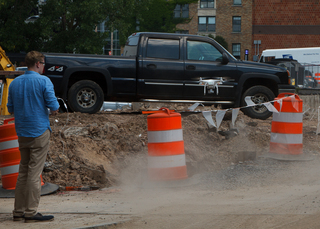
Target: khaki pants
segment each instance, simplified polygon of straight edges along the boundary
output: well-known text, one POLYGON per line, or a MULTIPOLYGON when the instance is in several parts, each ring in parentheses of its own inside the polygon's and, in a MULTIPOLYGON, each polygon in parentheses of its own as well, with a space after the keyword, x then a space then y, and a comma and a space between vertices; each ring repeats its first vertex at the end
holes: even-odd
POLYGON ((41 189, 41 180, 40 176, 42 173, 47 154, 49 148, 50 130, 46 130, 41 136, 35 138, 27 137, 18 137, 19 147, 21 158, 19 169, 19 174, 17 180, 15 191, 15 200, 13 214, 15 216, 21 216, 25 213, 25 217, 32 217, 37 213, 37 209, 40 201, 41 189))

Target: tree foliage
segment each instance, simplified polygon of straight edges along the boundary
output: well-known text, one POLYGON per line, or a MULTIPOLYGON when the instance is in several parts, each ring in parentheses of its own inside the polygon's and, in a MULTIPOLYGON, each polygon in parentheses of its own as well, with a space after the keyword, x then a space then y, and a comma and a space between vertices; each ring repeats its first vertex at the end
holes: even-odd
POLYGON ((226 40, 221 36, 217 35, 218 36, 212 36, 214 35, 210 34, 207 36, 215 40, 216 41, 227 50, 228 50, 228 44, 226 40))
POLYGON ((219 35, 214 38, 221 46, 223 46, 227 51, 228 49, 228 44, 226 40, 221 36, 220 37, 219 35))
POLYGON ((35 24, 42 28, 41 37, 44 44, 42 48, 45 51, 51 52, 84 53, 101 53, 104 40, 107 37, 105 33, 96 33, 97 25, 105 19, 101 6, 101 1, 97 0, 47 0, 45 5, 42 6, 42 14, 35 24))
POLYGON ((134 32, 138 22, 142 20, 142 12, 148 11, 150 3, 154 0, 103 0, 102 3, 103 14, 106 15, 106 20, 105 24, 111 32, 118 29, 120 37, 120 43, 123 45, 130 34, 134 32))
POLYGON ((174 32, 177 24, 187 22, 190 18, 174 18, 174 10, 177 4, 182 5, 197 2, 197 0, 172 0, 168 1, 164 0, 152 0, 147 11, 142 11, 141 31, 158 32, 174 32))
POLYGON ((97 26, 104 21, 107 27, 106 31, 112 31, 115 29, 119 30, 121 44, 123 45, 127 37, 134 32, 140 31, 169 32, 173 32, 177 24, 188 21, 188 19, 182 18, 173 18, 173 11, 176 5, 190 4, 198 0, 88 0, 46 0, 45 4, 38 6, 38 0, 0 0, 0 45, 8 52, 15 52, 35 50, 46 52, 87 53, 102 53, 102 48, 106 43, 107 33, 97 32, 97 26), (24 20, 31 16, 40 14, 40 18, 33 23, 28 23, 24 20), (41 12, 37 12, 40 7, 41 12))
POLYGON ((26 24, 25 21, 29 16, 36 13, 34 10, 36 8, 37 0, 0 0, 0 45, 7 51, 13 51, 18 52, 21 50, 26 50, 34 48, 37 44, 37 40, 33 37, 38 35, 38 30, 30 24, 26 24))

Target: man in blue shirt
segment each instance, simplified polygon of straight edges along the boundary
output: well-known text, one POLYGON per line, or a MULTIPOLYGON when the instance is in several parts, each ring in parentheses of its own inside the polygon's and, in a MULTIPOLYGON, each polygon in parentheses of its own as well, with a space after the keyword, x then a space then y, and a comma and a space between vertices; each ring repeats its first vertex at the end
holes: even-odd
POLYGON ((28 70, 22 75, 14 79, 9 86, 9 91, 7 107, 9 112, 15 116, 15 127, 18 138, 21 160, 19 166, 19 174, 17 180, 15 191, 15 200, 13 214, 13 221, 25 220, 25 222, 30 222, 49 221, 54 219, 54 216, 49 215, 45 216, 37 212, 41 193, 41 175, 49 148, 49 142, 51 131, 49 117, 49 111, 53 115, 57 115, 59 108, 59 104, 55 96, 53 85, 49 78, 42 75, 45 66, 44 55, 36 51, 32 51, 26 54, 25 60, 28 70))

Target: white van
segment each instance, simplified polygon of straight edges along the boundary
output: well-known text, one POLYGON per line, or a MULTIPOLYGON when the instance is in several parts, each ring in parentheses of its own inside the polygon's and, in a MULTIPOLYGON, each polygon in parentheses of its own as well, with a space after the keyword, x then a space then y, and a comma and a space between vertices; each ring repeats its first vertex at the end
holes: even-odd
POLYGON ((292 59, 296 60, 301 64, 303 65, 308 64, 320 65, 320 47, 311 47, 309 48, 299 48, 279 49, 267 49, 263 51, 260 59, 259 62, 268 62, 272 60, 273 59, 283 58, 288 59, 292 59))

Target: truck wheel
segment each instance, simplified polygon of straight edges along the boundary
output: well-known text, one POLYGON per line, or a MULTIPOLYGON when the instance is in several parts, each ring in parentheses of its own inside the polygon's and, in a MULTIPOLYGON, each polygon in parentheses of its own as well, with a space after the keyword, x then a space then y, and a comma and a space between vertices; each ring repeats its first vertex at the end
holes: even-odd
POLYGON ((92 81, 88 80, 81 80, 83 81, 79 81, 73 85, 72 86, 69 90, 68 95, 68 103, 71 109, 76 112, 89 113, 94 113, 98 112, 101 108, 103 104, 104 100, 104 95, 103 91, 100 86, 96 83, 92 81))
MULTIPOLYGON (((245 97, 250 96, 251 96, 252 101, 256 104, 260 104, 266 102, 274 100, 275 96, 272 91, 268 88, 264 86, 254 86, 246 90, 242 96, 241 102, 241 106, 246 106, 245 97)), ((271 116, 273 114, 263 105, 257 105, 259 106, 255 106, 241 109, 243 113, 252 118, 260 119, 264 120, 271 116)))

